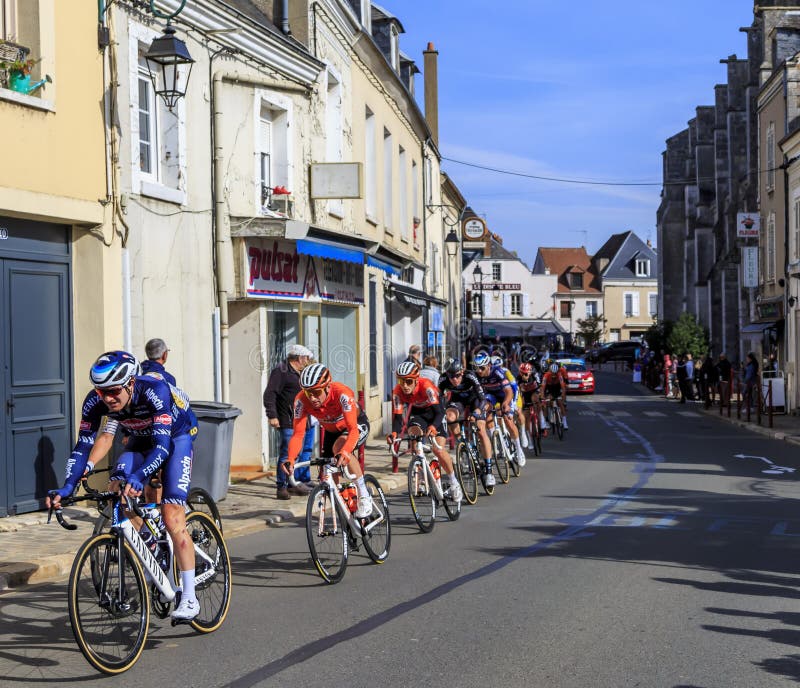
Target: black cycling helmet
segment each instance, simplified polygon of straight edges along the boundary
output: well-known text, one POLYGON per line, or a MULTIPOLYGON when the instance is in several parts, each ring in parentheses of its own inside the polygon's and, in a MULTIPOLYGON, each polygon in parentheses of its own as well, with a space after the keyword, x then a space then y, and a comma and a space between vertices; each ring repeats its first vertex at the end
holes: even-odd
POLYGON ((460 373, 462 373, 464 369, 460 361, 454 360, 449 365, 445 370, 445 374, 450 377, 456 376, 460 373))

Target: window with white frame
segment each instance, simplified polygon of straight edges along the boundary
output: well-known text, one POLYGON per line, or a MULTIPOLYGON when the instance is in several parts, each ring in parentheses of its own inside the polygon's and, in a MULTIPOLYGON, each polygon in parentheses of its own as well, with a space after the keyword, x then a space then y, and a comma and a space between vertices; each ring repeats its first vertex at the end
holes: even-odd
POLYGON ((291 192, 291 167, 289 149, 289 114, 277 96, 275 102, 261 97, 260 104, 257 148, 259 160, 258 190, 262 205, 275 209, 286 210, 286 208, 279 208, 277 204, 283 194, 276 196, 272 190, 279 186, 291 192))
POLYGON ((377 161, 376 138, 376 119, 374 113, 368 108, 366 108, 365 115, 365 158, 364 162, 365 188, 365 212, 367 216, 373 219, 377 219, 377 161))
POLYGON ((482 293, 478 292, 473 292, 472 297, 472 316, 478 316, 483 315, 483 297, 482 293))
POLYGON ((420 216, 419 203, 420 196, 419 192, 420 186, 420 180, 419 167, 416 161, 412 160, 411 169, 411 178, 412 204, 411 208, 413 221, 416 222, 420 216))
POLYGON ((130 77, 132 169, 134 192, 174 203, 185 203, 186 165, 184 110, 184 101, 180 100, 172 112, 168 109, 161 98, 156 95, 144 57, 156 33, 147 27, 131 23, 130 34, 130 77))
MULTIPOLYGON (((337 76, 329 69, 327 75, 328 79, 326 105, 326 130, 325 134, 326 150, 326 161, 335 163, 343 161, 343 128, 342 105, 342 85, 337 76)), ((342 199, 329 199, 328 204, 328 211, 342 217, 344 208, 342 199)))
POLYGON ((0 0, 0 40, 17 40, 17 0, 0 0))
POLYGON ((775 189, 775 160, 776 156, 775 143, 775 122, 769 122, 766 135, 766 189, 769 193, 775 189))
POLYGON ((658 317, 658 296, 657 292, 648 292, 648 300, 649 304, 648 309, 648 314, 652 317, 658 317))
POLYGON ((398 195, 400 231, 402 237, 408 239, 410 232, 410 224, 408 212, 408 206, 409 202, 408 198, 407 163, 407 153, 401 145, 398 150, 398 195))
POLYGON ((635 273, 637 277, 649 277, 650 273, 650 260, 646 258, 637 258, 635 262, 635 273))
POLYGON ((383 131, 384 154, 383 197, 384 197, 383 218, 384 226, 388 231, 392 231, 394 225, 393 220, 394 211, 393 202, 393 194, 394 190, 393 177, 393 151, 392 134, 385 127, 383 131))
POLYGON ((586 309, 585 310, 585 315, 588 319, 588 317, 596 317, 598 314, 598 302, 594 300, 590 300, 585 302, 586 309))
POLYGON ((371 15, 371 7, 372 3, 371 0, 361 0, 361 20, 367 34, 371 35, 372 30, 371 15))
POLYGON ((262 108, 259 124, 259 161, 260 173, 261 195, 260 193, 262 207, 267 207, 271 200, 272 189, 274 185, 272 181, 273 177, 273 149, 272 126, 272 114, 270 110, 262 108))
POLYGON ((765 259, 766 263, 765 268, 766 280, 772 283, 775 279, 775 257, 776 253, 775 220, 775 213, 771 212, 768 217, 766 233, 766 248, 765 259))
POLYGON ((429 205, 433 203, 433 164, 430 157, 425 157, 425 201, 426 205, 429 205))
POLYGON ((510 307, 510 311, 511 315, 522 315, 522 293, 512 293, 511 296, 510 307))
POLYGON ((800 259, 800 198, 796 198, 794 202, 793 224, 794 246, 794 251, 793 253, 795 260, 800 259))
POLYGON ((502 281, 502 263, 492 263, 492 280, 498 282, 502 281))
POLYGON ((623 298, 623 313, 624 317, 633 317, 639 315, 639 296, 638 292, 625 292, 623 298))

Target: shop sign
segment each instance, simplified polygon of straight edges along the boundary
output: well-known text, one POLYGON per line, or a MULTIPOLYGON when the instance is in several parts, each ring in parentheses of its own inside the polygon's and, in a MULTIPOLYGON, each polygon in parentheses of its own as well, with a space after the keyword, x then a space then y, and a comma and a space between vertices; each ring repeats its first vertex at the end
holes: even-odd
POLYGON ((783 318, 783 305, 781 301, 776 301, 757 304, 757 309, 759 320, 775 320, 783 318))
POLYGON ((751 288, 758 287, 758 247, 741 247, 742 257, 742 286, 745 288, 751 288))
POLYGON ((4 227, 0 227, 0 240, 7 240, 9 236, 8 229, 4 227))
POLYGON ((758 238, 760 234, 760 224, 761 222, 759 213, 747 213, 741 212, 737 214, 737 237, 744 238, 758 238))
POLYGON ((465 239, 476 240, 484 238, 486 231, 486 226, 484 221, 481 218, 473 217, 465 220, 463 223, 462 229, 465 239))
POLYGON ((310 256, 298 253, 294 242, 285 240, 251 239, 245 242, 247 268, 241 271, 246 282, 244 291, 249 298, 292 299, 316 302, 342 302, 360 305, 364 303, 363 264, 354 263, 310 256))
MULTIPOLYGON (((496 288, 505 291, 521 291, 521 284, 517 283, 510 283, 488 282, 483 284, 483 291, 489 291, 496 288)), ((473 291, 477 291, 481 289, 481 282, 473 282, 472 287, 473 291)))

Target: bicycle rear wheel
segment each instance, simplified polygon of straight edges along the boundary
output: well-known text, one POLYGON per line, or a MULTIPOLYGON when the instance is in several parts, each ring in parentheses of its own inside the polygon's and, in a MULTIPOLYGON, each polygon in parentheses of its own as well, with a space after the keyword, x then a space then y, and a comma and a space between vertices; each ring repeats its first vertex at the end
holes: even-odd
POLYGON ((507 448, 501 435, 501 431, 496 427, 492 434, 492 445, 494 453, 494 460, 493 464, 494 470, 501 482, 506 485, 509 481, 509 459, 507 453, 507 448))
MULTIPOLYGON (((511 473, 515 477, 519 477, 521 472, 521 468, 518 462, 517 457, 518 449, 513 445, 512 455, 509 459, 508 463, 511 473)), ((509 440, 510 443, 510 437, 509 440)))
MULTIPOLYGON (((535 456, 539 456, 542 454, 541 435, 541 431, 538 417, 537 419, 532 418, 530 424, 530 437, 535 456)), ((535 414, 535 411, 531 412, 535 414)))
MULTIPOLYGON (((225 541, 214 520, 207 513, 195 511, 187 516, 186 527, 195 548, 195 593, 200 606, 200 614, 189 624, 196 630, 203 633, 213 632, 221 626, 229 610, 231 593, 231 565, 225 541)), ((178 576, 176 564, 175 571, 178 576)))
POLYGON ((372 561, 378 564, 382 564, 388 558, 391 541, 391 527, 388 503, 377 479, 371 475, 365 475, 364 480, 373 502, 373 513, 366 521, 366 526, 370 528, 362 538, 366 552, 372 561))
POLYGON ((68 587, 69 594, 68 603, 70 621, 75 639, 83 655, 94 668, 106 674, 119 674, 130 668, 138 659, 144 647, 148 631, 150 607, 149 594, 142 569, 129 545, 125 543, 121 554, 117 534, 102 533, 89 538, 79 549, 71 570, 68 587))
POLYGON ((455 463, 456 473, 461 485, 465 500, 471 505, 476 503, 478 494, 478 484, 475 465, 472 460, 468 447, 464 441, 460 440, 456 446, 456 459, 455 463))
POLYGON ((348 557, 348 545, 345 520, 336 503, 329 493, 328 484, 320 484, 315 487, 309 496, 306 514, 306 530, 311 558, 320 576, 328 583, 334 584, 340 581, 345 573, 348 557))
POLYGON ((409 501, 414 518, 418 526, 423 533, 430 533, 435 525, 436 509, 436 501, 426 477, 425 463, 419 457, 412 457, 409 463, 407 471, 409 501))
POLYGON ((214 522, 221 533, 223 532, 222 521, 219 510, 215 501, 207 491, 199 487, 192 487, 189 491, 187 498, 187 504, 192 511, 206 513, 214 522))
POLYGON ((555 425, 554 428, 559 440, 563 440, 564 431, 563 426, 562 417, 560 409, 556 408, 554 414, 555 425))

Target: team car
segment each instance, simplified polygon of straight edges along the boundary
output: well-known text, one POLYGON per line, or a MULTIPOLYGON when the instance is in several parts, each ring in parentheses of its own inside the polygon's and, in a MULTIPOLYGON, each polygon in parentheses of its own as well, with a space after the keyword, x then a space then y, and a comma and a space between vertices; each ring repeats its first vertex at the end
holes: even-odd
POLYGON ((595 389, 595 380, 593 372, 587 369, 585 360, 581 358, 576 358, 572 359, 557 359, 557 362, 565 368, 567 372, 567 393, 594 393, 595 389))

